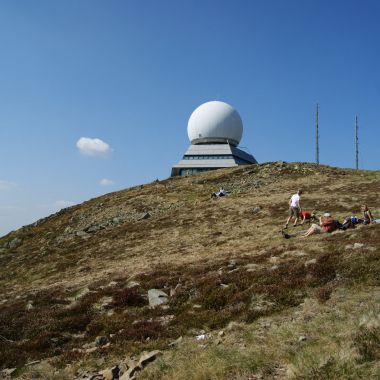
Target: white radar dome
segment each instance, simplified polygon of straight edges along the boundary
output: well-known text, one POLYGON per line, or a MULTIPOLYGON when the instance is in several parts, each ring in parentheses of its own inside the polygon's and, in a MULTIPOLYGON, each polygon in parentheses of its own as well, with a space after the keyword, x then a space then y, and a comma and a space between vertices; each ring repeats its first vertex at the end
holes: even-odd
POLYGON ((219 101, 211 101, 203 104, 196 108, 189 118, 187 131, 191 144, 222 143, 229 143, 232 145, 237 146, 241 139, 243 131, 243 126, 241 118, 237 111, 229 104, 219 101))

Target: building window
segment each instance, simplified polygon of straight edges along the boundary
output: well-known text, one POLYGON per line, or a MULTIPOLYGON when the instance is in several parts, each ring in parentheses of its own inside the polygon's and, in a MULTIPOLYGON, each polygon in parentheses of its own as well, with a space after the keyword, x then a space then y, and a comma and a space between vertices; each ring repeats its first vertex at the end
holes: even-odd
POLYGON ((182 157, 185 160, 192 160, 196 159, 198 160, 215 159, 232 159, 233 157, 233 155, 186 155, 182 157))

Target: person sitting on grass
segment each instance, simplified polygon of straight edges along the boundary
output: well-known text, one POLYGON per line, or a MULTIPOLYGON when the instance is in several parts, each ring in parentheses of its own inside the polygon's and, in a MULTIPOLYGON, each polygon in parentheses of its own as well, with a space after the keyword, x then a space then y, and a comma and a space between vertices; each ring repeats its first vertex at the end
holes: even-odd
POLYGON ((220 187, 219 191, 217 192, 215 192, 211 194, 211 198, 215 198, 222 197, 226 195, 226 192, 223 187, 220 187))
POLYGON ((340 227, 341 224, 336 220, 332 218, 330 213, 325 213, 319 220, 319 225, 313 223, 309 229, 304 231, 300 231, 292 234, 288 234, 283 231, 282 230, 283 237, 287 239, 293 237, 299 236, 303 237, 307 237, 314 234, 323 233, 330 233, 336 230, 340 227))
POLYGON ((366 204, 365 203, 362 207, 363 217, 363 224, 369 224, 374 223, 374 219, 370 210, 366 204))

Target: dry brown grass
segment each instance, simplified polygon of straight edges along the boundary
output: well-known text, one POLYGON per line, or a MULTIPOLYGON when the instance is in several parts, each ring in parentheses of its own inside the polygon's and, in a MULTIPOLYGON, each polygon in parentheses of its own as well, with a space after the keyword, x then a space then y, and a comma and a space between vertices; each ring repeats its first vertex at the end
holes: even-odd
MULTIPOLYGON (((0 341, 0 361, 3 367, 24 365, 27 361, 56 356, 56 365, 89 360, 99 354, 83 355, 70 351, 94 340, 97 335, 113 335, 110 349, 101 354, 110 362, 126 352, 138 354, 142 349, 167 348, 169 342, 181 335, 188 336, 201 329, 210 330, 224 328, 232 320, 254 325, 261 318, 285 315, 309 298, 316 299, 320 308, 330 308, 334 294, 342 288, 352 289, 354 295, 358 287, 369 289, 380 285, 380 242, 379 225, 359 228, 340 234, 313 236, 308 239, 283 240, 279 232, 286 218, 288 196, 298 188, 304 189, 303 205, 305 209, 331 212, 339 218, 357 213, 361 203, 367 202, 379 216, 380 173, 331 168, 309 164, 272 163, 249 167, 220 170, 192 177, 171 179, 109 194, 63 211, 34 226, 29 226, 0 239, 0 246, 17 236, 23 238, 21 246, 1 253, 0 288, 2 295, 0 314, 0 334, 9 341, 0 341), (176 292, 170 299, 169 309, 148 309, 146 294, 149 288, 159 288, 168 292, 177 287, 176 292), (66 236, 64 231, 73 230, 121 217, 125 219, 123 223, 83 236, 66 236), (230 196, 213 201, 209 199, 209 194, 221 185, 232 191, 230 196), (362 249, 345 248, 355 243, 365 243, 362 249), (144 211, 152 214, 148 220, 138 220, 144 211), (139 282, 139 287, 127 288, 130 280, 139 282), (259 205, 260 213, 252 212, 259 205)), ((233 347, 225 351, 218 347, 211 356, 202 350, 194 354, 191 363, 199 356, 209 368, 199 378, 236 378, 261 371, 267 378, 283 375, 283 365, 293 363, 285 354, 291 352, 291 345, 285 345, 282 356, 275 359, 269 345, 269 353, 256 360, 233 347), (235 360, 240 366, 231 365, 235 360)), ((355 330, 360 343, 355 349, 363 358, 378 357, 374 348, 379 330, 355 330)), ((337 357, 327 360, 324 371, 346 371, 344 363, 337 357)), ((171 364, 167 363, 155 370, 170 378, 171 364)), ((302 365, 293 364, 295 378, 302 365)), ((178 359, 175 366, 187 366, 178 359)), ((311 374, 317 371, 310 363, 311 374)))

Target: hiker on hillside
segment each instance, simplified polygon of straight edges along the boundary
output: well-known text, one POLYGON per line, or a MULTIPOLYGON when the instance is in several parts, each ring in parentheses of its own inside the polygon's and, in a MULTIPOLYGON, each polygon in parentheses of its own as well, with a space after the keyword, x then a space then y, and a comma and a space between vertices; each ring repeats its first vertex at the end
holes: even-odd
POLYGON ((222 197, 226 195, 226 192, 223 187, 220 187, 219 191, 217 192, 215 192, 211 194, 211 198, 215 198, 222 197))
POLYGON ((283 231, 282 230, 283 237, 287 239, 293 237, 299 236, 303 237, 307 237, 313 234, 326 233, 330 233, 338 229, 341 225, 338 221, 333 219, 330 214, 331 213, 325 213, 319 220, 319 225, 313 223, 309 229, 305 231, 300 231, 293 234, 288 234, 283 231))
POLYGON ((283 229, 287 229, 289 223, 293 216, 294 216, 295 220, 294 221, 294 226, 296 226, 302 210, 300 203, 301 198, 302 190, 298 190, 298 192, 297 193, 292 195, 289 201, 289 216, 283 229))

